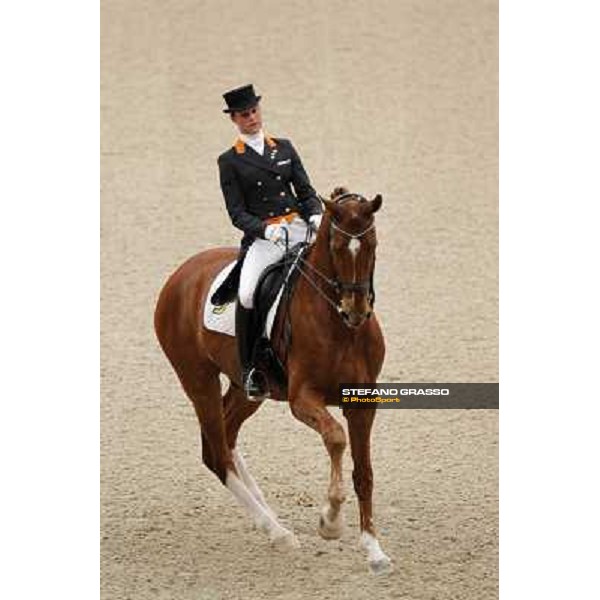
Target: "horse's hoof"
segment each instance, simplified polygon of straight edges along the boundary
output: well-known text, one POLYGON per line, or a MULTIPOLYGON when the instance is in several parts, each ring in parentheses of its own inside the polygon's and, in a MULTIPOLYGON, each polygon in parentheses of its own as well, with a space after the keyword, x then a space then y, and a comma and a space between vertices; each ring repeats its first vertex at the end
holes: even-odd
POLYGON ((281 533, 279 533, 272 537, 271 538, 271 544, 275 549, 280 550, 290 550, 299 548, 300 544, 297 538, 293 532, 285 530, 281 533))
POLYGON ((373 561, 369 561, 369 569, 372 574, 377 575, 382 575, 390 573, 393 571, 392 561, 386 556, 373 561))
POLYGON ((343 530, 343 521, 341 515, 338 517, 337 521, 331 522, 327 521, 325 517, 322 514, 319 518, 318 534, 324 539, 329 540, 338 539, 341 537, 343 530))

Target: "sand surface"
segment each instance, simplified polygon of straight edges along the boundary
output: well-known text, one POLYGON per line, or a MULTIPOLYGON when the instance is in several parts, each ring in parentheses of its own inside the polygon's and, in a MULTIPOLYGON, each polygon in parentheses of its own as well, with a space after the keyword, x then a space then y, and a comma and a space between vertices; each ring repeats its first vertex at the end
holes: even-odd
POLYGON ((478 0, 444 2, 428 0, 255 2, 102 0, 102 600, 318 598, 496 599, 498 588, 498 411, 380 411, 374 428, 375 513, 381 544, 396 566, 391 576, 373 579, 358 548, 357 504, 351 488, 351 462, 346 456, 347 530, 340 541, 326 542, 316 535, 317 514, 326 492, 329 461, 317 435, 292 417, 287 406, 268 402, 243 428, 239 445, 271 504, 298 536, 303 548, 291 554, 276 554, 198 457, 198 426, 192 408, 155 340, 152 323, 155 299, 167 276, 185 259, 203 248, 237 243, 239 236, 227 218, 218 184, 216 157, 234 140, 234 131, 222 112, 221 92, 251 80, 262 95, 265 123, 271 134, 292 138, 317 189, 324 195, 340 184, 367 195, 383 194, 384 206, 378 217, 377 309, 389 349, 380 381, 498 381, 497 229, 498 152, 497 3, 478 0))

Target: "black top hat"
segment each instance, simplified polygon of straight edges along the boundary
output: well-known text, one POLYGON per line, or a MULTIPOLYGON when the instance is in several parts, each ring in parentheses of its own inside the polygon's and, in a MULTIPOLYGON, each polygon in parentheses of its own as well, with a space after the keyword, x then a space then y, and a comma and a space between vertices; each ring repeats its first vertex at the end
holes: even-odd
POLYGON ((252 83, 227 92, 222 95, 228 107, 222 111, 228 113, 243 111, 256 105, 260 100, 262 96, 256 96, 252 83))

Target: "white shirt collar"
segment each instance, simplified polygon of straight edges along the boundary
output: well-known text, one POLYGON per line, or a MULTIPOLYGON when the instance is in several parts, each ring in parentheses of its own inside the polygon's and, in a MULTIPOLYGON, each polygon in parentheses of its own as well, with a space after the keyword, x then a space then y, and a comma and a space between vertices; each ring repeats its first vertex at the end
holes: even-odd
POLYGON ((248 145, 257 152, 262 155, 264 152, 264 147, 265 141, 264 132, 261 128, 261 130, 255 134, 248 135, 241 132, 239 136, 242 141, 248 145))

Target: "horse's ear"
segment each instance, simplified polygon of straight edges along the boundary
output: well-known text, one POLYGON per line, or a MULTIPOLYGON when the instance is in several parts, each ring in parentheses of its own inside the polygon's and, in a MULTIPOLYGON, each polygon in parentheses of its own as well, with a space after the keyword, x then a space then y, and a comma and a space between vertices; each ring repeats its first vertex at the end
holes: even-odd
POLYGON ((338 214, 339 206, 336 202, 332 200, 328 200, 322 197, 321 196, 321 201, 322 201, 324 205, 326 210, 331 214, 333 215, 337 215, 338 214))
POLYGON ((342 186, 339 186, 335 188, 334 189, 330 195, 330 200, 334 200, 339 196, 350 193, 349 192, 349 191, 346 187, 342 186))
POLYGON ((382 204, 382 198, 381 194, 377 194, 369 203, 369 212, 374 213, 378 211, 381 208, 382 204))

